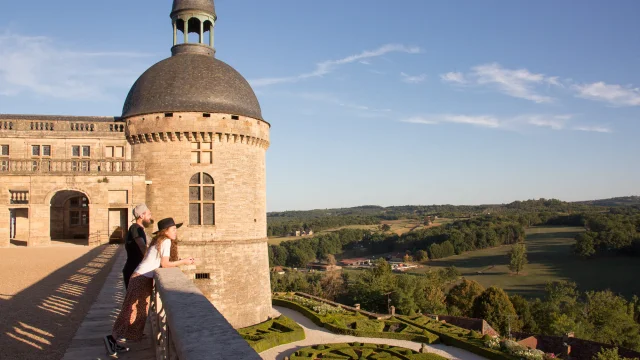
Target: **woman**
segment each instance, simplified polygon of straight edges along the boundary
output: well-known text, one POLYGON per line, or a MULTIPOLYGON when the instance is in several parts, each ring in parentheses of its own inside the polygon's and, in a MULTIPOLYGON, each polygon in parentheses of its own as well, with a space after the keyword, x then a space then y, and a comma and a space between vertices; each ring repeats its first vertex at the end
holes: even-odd
POLYGON ((111 357, 120 352, 126 352, 130 349, 120 345, 117 341, 139 341, 142 337, 147 317, 150 297, 152 293, 154 272, 158 267, 167 268, 195 264, 195 259, 191 258, 175 261, 170 261, 170 256, 172 244, 177 238, 177 229, 183 225, 175 223, 172 217, 158 221, 158 230, 152 240, 144 258, 131 276, 121 311, 113 326, 112 334, 104 337, 104 341, 107 352, 111 357))

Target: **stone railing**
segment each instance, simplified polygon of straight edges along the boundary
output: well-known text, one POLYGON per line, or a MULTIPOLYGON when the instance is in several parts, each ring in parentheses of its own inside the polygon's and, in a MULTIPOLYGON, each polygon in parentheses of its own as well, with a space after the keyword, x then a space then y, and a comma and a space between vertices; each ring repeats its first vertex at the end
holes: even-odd
POLYGON ((144 174, 145 168, 144 162, 138 161, 107 159, 85 159, 81 158, 75 159, 9 159, 0 159, 0 174, 5 175, 38 175, 42 174, 61 175, 69 174, 74 175, 107 175, 111 176, 144 174))
POLYGON ((168 268, 155 270, 155 284, 151 302, 149 317, 151 323, 153 340, 156 347, 156 359, 161 360, 197 360, 204 359, 217 360, 238 359, 257 360, 261 358, 227 321, 222 315, 190 280, 177 268, 168 268))
POLYGON ((27 120, 0 120, 0 131, 36 131, 45 133, 54 132, 95 133, 93 132, 112 133, 125 133, 126 124, 123 122, 107 122, 75 121, 45 120, 41 121, 27 120))

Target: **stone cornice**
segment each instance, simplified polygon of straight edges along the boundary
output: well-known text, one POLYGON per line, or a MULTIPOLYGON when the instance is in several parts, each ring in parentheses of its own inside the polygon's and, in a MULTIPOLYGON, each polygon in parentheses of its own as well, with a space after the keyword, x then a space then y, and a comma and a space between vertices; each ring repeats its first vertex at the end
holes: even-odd
POLYGON ((173 142, 177 141, 198 142, 236 143, 257 146, 266 150, 270 145, 269 141, 252 136, 235 133, 194 132, 156 132, 152 133, 132 135, 128 135, 127 139, 131 145, 141 144, 155 142, 173 142))

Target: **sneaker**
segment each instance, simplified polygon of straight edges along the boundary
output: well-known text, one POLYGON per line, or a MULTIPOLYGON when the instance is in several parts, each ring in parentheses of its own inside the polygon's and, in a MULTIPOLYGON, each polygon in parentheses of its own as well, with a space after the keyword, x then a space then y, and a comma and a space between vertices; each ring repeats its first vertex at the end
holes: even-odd
POLYGON ((108 335, 103 338, 104 343, 106 351, 109 356, 113 356, 117 355, 116 344, 117 346, 117 344, 111 335, 108 335))
POLYGON ((134 342, 138 342, 147 338, 147 335, 145 334, 143 334, 140 340, 135 340, 137 341, 131 340, 129 340, 123 337, 116 339, 117 341, 117 343, 123 343, 134 342))
POLYGON ((121 345, 116 342, 114 348, 116 352, 127 352, 131 349, 128 347, 126 347, 121 345))

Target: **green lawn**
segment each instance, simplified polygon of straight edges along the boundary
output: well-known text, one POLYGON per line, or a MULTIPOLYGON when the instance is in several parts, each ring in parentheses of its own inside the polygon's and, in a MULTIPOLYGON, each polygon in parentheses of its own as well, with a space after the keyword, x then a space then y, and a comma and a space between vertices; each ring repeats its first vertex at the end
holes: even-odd
POLYGON ((538 227, 527 230, 527 246, 529 263, 520 275, 511 274, 508 268, 508 253, 510 246, 475 251, 452 257, 428 262, 426 267, 415 272, 423 272, 433 268, 454 266, 460 270, 465 278, 477 281, 485 287, 496 285, 511 293, 516 293, 528 297, 539 297, 543 295, 545 283, 559 279, 575 281, 581 290, 600 290, 609 289, 629 297, 634 294, 640 294, 640 281, 637 281, 637 274, 640 274, 640 259, 628 257, 614 257, 583 260, 574 255, 571 250, 575 235, 584 229, 577 227, 538 227))

